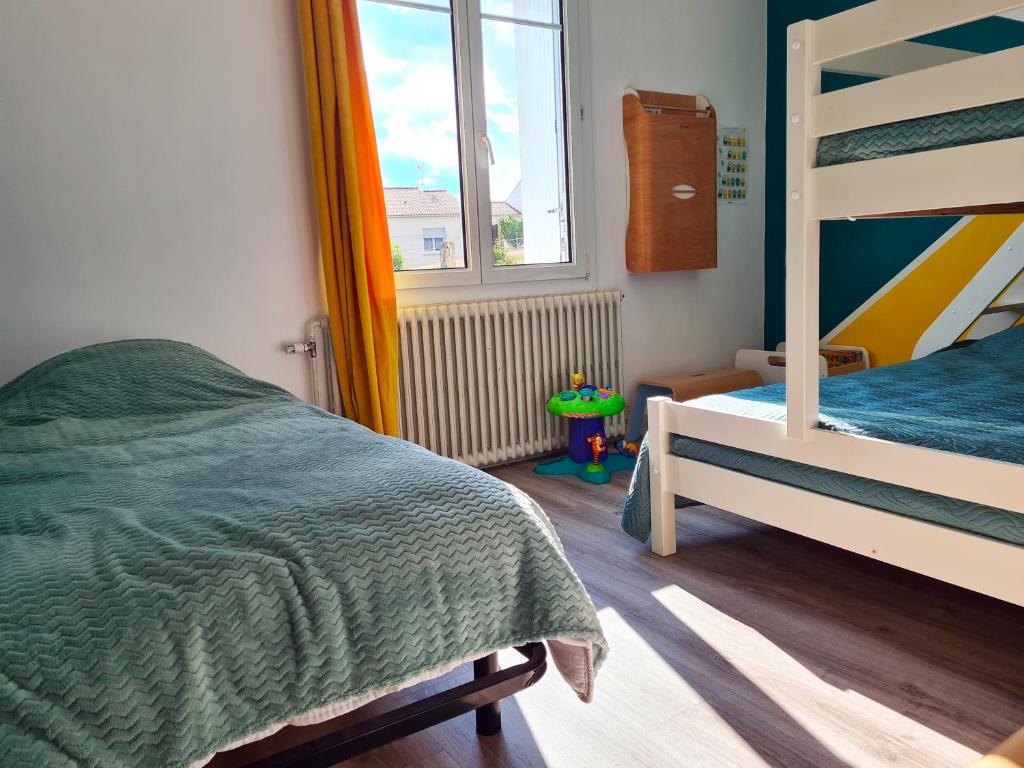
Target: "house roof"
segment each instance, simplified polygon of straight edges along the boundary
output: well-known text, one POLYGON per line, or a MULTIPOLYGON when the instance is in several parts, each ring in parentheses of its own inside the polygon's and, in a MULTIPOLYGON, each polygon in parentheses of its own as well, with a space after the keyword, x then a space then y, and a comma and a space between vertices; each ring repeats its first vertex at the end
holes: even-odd
POLYGON ((498 218, 509 215, 516 216, 522 215, 520 214, 522 213, 506 201, 493 202, 492 200, 491 207, 492 218, 498 218))
POLYGON ((446 190, 440 189, 431 190, 414 187, 384 187, 384 193, 387 217, 420 217, 424 216, 457 217, 462 213, 458 199, 446 190))
MULTIPOLYGON (((458 199, 448 191, 443 189, 422 189, 418 187, 384 187, 384 193, 387 217, 457 217, 461 215, 461 207, 458 199)), ((510 215, 520 215, 520 211, 504 201, 492 202, 492 218, 510 215)))

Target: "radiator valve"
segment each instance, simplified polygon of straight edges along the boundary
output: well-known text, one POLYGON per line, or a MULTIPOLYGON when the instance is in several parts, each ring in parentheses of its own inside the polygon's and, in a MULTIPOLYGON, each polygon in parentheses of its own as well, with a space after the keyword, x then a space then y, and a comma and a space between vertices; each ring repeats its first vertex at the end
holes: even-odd
POLYGON ((284 351, 289 354, 307 354, 314 359, 317 355, 317 346, 315 341, 307 341, 288 344, 284 345, 284 351))

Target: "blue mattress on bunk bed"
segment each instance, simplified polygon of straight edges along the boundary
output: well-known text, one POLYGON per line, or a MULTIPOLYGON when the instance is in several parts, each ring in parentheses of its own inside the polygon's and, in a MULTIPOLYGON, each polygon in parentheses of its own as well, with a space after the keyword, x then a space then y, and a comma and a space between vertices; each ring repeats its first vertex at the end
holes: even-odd
POLYGON ((1024 136, 1024 99, 1011 101, 861 129, 823 137, 819 142, 816 162, 819 167, 983 142, 1024 136))
MULTIPOLYGON (((1009 329, 966 347, 938 352, 919 360, 821 381, 820 426, 831 430, 992 459, 1024 464, 1024 326, 1009 329)), ((1024 515, 986 506, 680 436, 672 436, 671 449, 674 454, 880 509, 1024 546, 1024 515)), ((773 385, 702 398, 698 402, 715 410, 781 421, 785 419, 785 386, 773 385)), ((650 535, 650 505, 646 438, 622 514, 622 528, 642 542, 650 535)))

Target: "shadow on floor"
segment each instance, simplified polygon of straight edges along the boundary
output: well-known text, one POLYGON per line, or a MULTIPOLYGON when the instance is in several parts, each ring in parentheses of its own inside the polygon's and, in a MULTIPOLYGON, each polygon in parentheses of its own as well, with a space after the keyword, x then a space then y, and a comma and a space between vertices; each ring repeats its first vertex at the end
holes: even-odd
POLYGON ((676 674, 699 695, 736 734, 771 768, 853 768, 818 740, 754 683, 667 609, 659 606, 662 615, 641 621, 627 613, 620 614, 676 674), (651 631, 653 625, 658 625, 659 631, 651 631))
MULTIPOLYGON (((777 529, 760 526, 719 510, 703 507, 680 511, 680 550, 675 556, 662 559, 644 550, 635 552, 633 563, 756 631, 823 681, 840 689, 853 691, 980 753, 1012 734, 1024 720, 1024 659, 1021 654, 1022 611, 1014 606, 777 529)), ((665 661, 673 664, 671 648, 666 648, 665 661)), ((710 703, 714 704, 715 692, 709 689, 710 703)))
POLYGON ((612 607, 746 739, 772 765, 788 764, 771 755, 786 754, 791 744, 806 744, 822 765, 842 765, 821 744, 813 745, 785 713, 771 729, 755 722, 730 697, 749 698, 751 708, 775 717, 778 708, 734 669, 723 668, 723 680, 732 680, 729 696, 700 665, 719 655, 654 598, 656 591, 673 585, 733 620, 755 630, 823 682, 838 689, 852 691, 974 751, 983 752, 1013 733, 1024 721, 1024 659, 1021 642, 1024 614, 1018 607, 703 505, 678 510, 678 553, 661 559, 621 531, 618 520, 628 481, 617 480, 607 486, 582 488, 569 482, 537 482, 523 466, 497 473, 527 490, 551 514, 571 560, 597 603, 612 607), (677 627, 652 633, 649 624, 677 627), (770 749, 753 743, 767 738, 770 749))

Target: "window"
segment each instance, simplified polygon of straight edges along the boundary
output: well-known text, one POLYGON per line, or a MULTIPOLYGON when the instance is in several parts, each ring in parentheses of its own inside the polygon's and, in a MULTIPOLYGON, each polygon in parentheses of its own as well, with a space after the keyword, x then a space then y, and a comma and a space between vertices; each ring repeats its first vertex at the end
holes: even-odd
POLYGON ((446 237, 446 230, 443 228, 423 228, 423 250, 427 252, 439 252, 441 249, 446 237))
POLYGON ((400 287, 458 284, 582 276, 587 268, 579 208, 587 209, 582 155, 584 104, 573 83, 583 82, 579 35, 582 0, 358 0, 362 40, 384 185, 393 262, 400 287))

